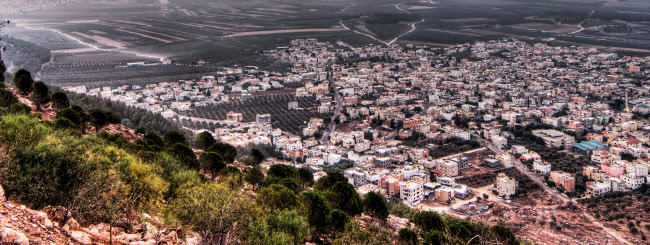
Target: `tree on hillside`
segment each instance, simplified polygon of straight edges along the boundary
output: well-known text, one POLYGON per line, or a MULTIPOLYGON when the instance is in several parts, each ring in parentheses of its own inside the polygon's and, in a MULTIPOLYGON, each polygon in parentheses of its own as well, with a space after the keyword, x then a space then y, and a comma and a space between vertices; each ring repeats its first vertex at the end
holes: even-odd
POLYGON ((39 81, 36 81, 33 86, 34 95, 34 100, 36 104, 37 110, 40 111, 41 109, 41 104, 47 97, 49 92, 49 88, 43 82, 39 81))
POLYGON ((418 236, 416 232, 410 229, 406 228, 403 228, 399 230, 398 235, 398 244, 401 245, 417 245, 418 243, 418 236))
POLYGON ((363 205, 360 197, 352 185, 346 182, 338 182, 333 186, 326 191, 325 195, 332 207, 344 211, 351 216, 355 216, 362 213, 363 209, 363 205))
POLYGON ((297 180, 299 184, 300 184, 302 189, 305 189, 306 186, 310 186, 313 185, 314 181, 313 173, 307 168, 304 167, 297 170, 297 180))
POLYGON ((0 107, 2 107, 6 108, 14 104, 19 102, 15 95, 11 92, 7 90, 3 89, 0 89, 0 107))
POLYGON ((176 143, 188 144, 187 143, 187 142, 184 135, 178 132, 174 131, 170 131, 163 136, 163 139, 165 146, 170 146, 176 143))
POLYGON ((91 119, 91 122, 95 128, 95 132, 99 132, 100 129, 107 125, 108 125, 108 118, 105 112, 99 109, 93 109, 88 112, 88 113, 91 119))
POLYGON ((283 185, 275 184, 268 185, 270 186, 260 188, 258 192, 258 202, 260 202, 264 208, 266 208, 271 211, 296 208, 297 204, 297 197, 295 193, 291 190, 283 185))
POLYGON ((256 166, 260 164, 264 161, 265 157, 263 153, 258 149, 252 149, 251 151, 251 155, 253 159, 254 163, 256 166))
POLYGON ((343 182, 347 183, 348 179, 342 174, 338 172, 330 171, 328 171, 326 176, 323 177, 318 180, 314 185, 314 189, 319 191, 323 191, 326 190, 331 187, 335 184, 339 182, 343 182))
POLYGON ((81 133, 84 134, 85 134, 86 124, 87 123, 91 121, 90 115, 83 110, 80 106, 76 105, 69 108, 74 111, 78 114, 79 118, 79 126, 81 129, 81 133))
POLYGON ((426 233, 424 240, 424 244, 446 244, 448 243, 448 239, 446 238, 442 232, 438 231, 433 231, 426 233))
POLYGON ((320 193, 313 191, 308 190, 300 194, 299 200, 302 203, 301 208, 301 214, 306 217, 308 222, 315 237, 319 237, 319 234, 323 234, 326 230, 328 225, 328 216, 330 212, 330 209, 326 200, 320 193))
POLYGON ((351 219, 349 215, 348 215, 343 211, 338 209, 334 209, 330 212, 329 216, 330 226, 331 231, 335 233, 340 233, 345 231, 345 227, 346 225, 350 220, 351 219))
POLYGON ((70 107, 70 103, 67 96, 64 92, 56 92, 51 95, 51 99, 55 108, 58 110, 59 110, 70 107))
POLYGON ((422 211, 417 213, 411 218, 411 222, 412 222, 419 228, 421 233, 425 234, 430 231, 434 230, 439 231, 443 230, 445 226, 444 222, 441 216, 437 212, 431 211, 422 211))
POLYGON ((366 194, 363 200, 363 206, 364 210, 367 214, 373 218, 378 220, 385 221, 389 214, 387 205, 386 201, 383 196, 375 192, 370 192, 366 194))
POLYGON ((221 170, 225 168, 226 165, 222 158, 219 154, 212 152, 205 152, 200 154, 199 161, 200 159, 201 168, 205 171, 210 173, 212 180, 216 177, 221 170))
POLYGON ((144 135, 143 139, 146 144, 154 151, 160 151, 165 146, 164 141, 159 135, 153 132, 149 132, 144 135))
POLYGON ((293 178, 296 174, 296 169, 293 167, 287 165, 281 164, 275 164, 270 167, 267 173, 270 177, 274 177, 280 179, 289 178, 293 178))
POLYGON ((73 123, 78 127, 81 125, 81 119, 78 113, 74 110, 70 108, 66 108, 58 112, 56 116, 56 119, 66 119, 73 123))
POLYGON ((212 135, 212 134, 206 131, 203 131, 197 135, 196 146, 204 150, 204 151, 208 151, 208 148, 214 144, 216 143, 216 141, 212 135))
POLYGON ((208 151, 213 152, 219 153, 223 158, 226 162, 230 163, 234 162, 237 155, 237 151, 236 148, 229 144, 217 142, 217 143, 212 144, 208 149, 208 151))
POLYGON ((166 149, 166 151, 183 163, 188 167, 192 169, 199 169, 200 167, 200 163, 196 158, 195 154, 192 149, 188 146, 184 144, 178 143, 176 143, 166 149))
MULTIPOLYGON (((22 94, 27 94, 31 91, 33 83, 34 83, 33 78, 29 74, 30 73, 25 71, 27 74, 20 73, 24 75, 16 76, 14 79, 14 83, 16 87, 20 90, 22 94)), ((18 74, 18 73, 19 72, 15 73, 18 74)))
POLYGON ((308 225, 303 216, 300 216, 296 210, 280 210, 262 215, 254 222, 252 224, 249 235, 246 240, 248 244, 288 244, 301 244, 303 243, 308 232, 308 225))
POLYGON ((495 235, 502 244, 514 245, 519 244, 519 243, 514 234, 511 230, 507 228, 502 225, 499 224, 494 226, 490 227, 490 231, 495 235))
POLYGON ((226 244, 226 238, 237 241, 243 239, 238 231, 242 227, 248 227, 250 223, 256 215, 255 210, 255 203, 251 200, 249 195, 242 195, 234 191, 224 184, 208 183, 203 184, 187 185, 182 186, 179 190, 178 197, 171 201, 169 210, 174 216, 178 220, 186 227, 199 233, 203 239, 202 244, 226 244))
POLYGON ((0 83, 4 83, 5 82, 5 78, 4 74, 6 71, 6 67, 3 61, 0 58, 0 83))
POLYGON ((254 168, 249 169, 244 177, 245 181, 246 181, 254 186, 253 187, 255 190, 259 184, 264 180, 264 175, 260 169, 256 167, 252 167, 254 168))

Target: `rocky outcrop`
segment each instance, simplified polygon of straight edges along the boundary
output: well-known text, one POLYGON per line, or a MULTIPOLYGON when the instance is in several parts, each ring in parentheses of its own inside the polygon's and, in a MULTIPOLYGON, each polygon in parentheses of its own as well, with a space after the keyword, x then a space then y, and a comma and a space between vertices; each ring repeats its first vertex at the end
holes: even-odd
POLYGON ((25 245, 29 245, 29 240, 26 235, 20 232, 14 230, 10 228, 3 228, 1 229, 0 230, 0 244, 10 244, 25 245))
POLYGON ((1 185, 0 188, 0 201, 2 202, 6 201, 4 190, 1 185))
POLYGON ((84 245, 92 245, 92 239, 90 235, 84 232, 80 231, 71 231, 70 234, 71 239, 75 242, 84 245))
POLYGON ((45 212, 31 210, 21 205, 17 205, 7 201, 0 201, 0 244, 67 244, 72 240, 59 229, 58 223, 51 220, 45 212))
POLYGON ((113 244, 153 245, 160 244, 188 244, 195 240, 189 239, 185 241, 179 239, 178 235, 183 229, 166 227, 157 217, 144 215, 139 219, 142 223, 132 225, 128 231, 122 228, 103 223, 86 226, 81 226, 72 216, 69 211, 62 207, 47 207, 41 211, 32 210, 20 205, 16 205, 8 201, 0 201, 0 244, 90 244, 110 244, 112 239, 113 244))

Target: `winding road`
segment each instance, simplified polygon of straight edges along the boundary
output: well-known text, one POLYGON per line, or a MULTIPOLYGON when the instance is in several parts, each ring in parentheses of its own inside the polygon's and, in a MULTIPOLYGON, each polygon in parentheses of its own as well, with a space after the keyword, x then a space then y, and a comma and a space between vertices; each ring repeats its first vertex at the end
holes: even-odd
MULTIPOLYGON (((372 35, 350 28, 344 24, 342 20, 339 21, 339 24, 345 29, 370 38, 387 46, 391 46, 392 44, 396 42, 403 37, 417 30, 417 29, 416 25, 424 22, 424 19, 419 20, 421 21, 415 22, 410 24, 411 27, 410 30, 406 32, 401 34, 395 38, 387 42, 383 40, 379 39, 372 35)), ((396 3, 395 8, 402 12, 404 12, 412 16, 411 12, 401 8, 400 5, 405 3, 403 2, 401 3, 397 4, 396 3)))

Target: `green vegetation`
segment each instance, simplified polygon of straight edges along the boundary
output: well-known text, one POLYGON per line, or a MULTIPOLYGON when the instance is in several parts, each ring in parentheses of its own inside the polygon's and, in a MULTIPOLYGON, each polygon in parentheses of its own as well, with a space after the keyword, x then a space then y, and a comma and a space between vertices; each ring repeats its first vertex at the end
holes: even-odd
MULTIPOLYGON (((189 133, 184 131, 180 127, 165 119, 161 116, 139 108, 130 107, 118 102, 114 102, 95 97, 87 96, 82 94, 70 93, 59 94, 58 97, 63 97, 63 95, 67 94, 66 98, 68 98, 71 103, 81 106, 84 110, 88 110, 98 108, 107 111, 113 112, 125 119, 120 123, 132 129, 143 128, 148 132, 153 132, 159 134, 163 134, 174 131, 179 132, 185 135, 189 135, 189 133)), ((54 105, 58 108, 57 104, 54 105)))
MULTIPOLYGON (((109 107, 85 109, 69 102, 65 93, 53 92, 37 83, 31 83, 40 85, 22 88, 22 92, 40 101, 49 99, 58 111, 54 122, 43 121, 9 91, 0 88, 0 149, 3 153, 0 159, 0 182, 10 200, 38 209, 48 206, 63 206, 83 225, 103 222, 127 229, 138 223, 142 212, 162 217, 166 225, 181 226, 187 231, 197 232, 206 244, 218 244, 239 241, 250 244, 301 244, 307 239, 319 243, 346 244, 386 244, 391 242, 391 232, 383 225, 392 209, 382 195, 372 192, 362 198, 340 172, 329 172, 315 183, 311 171, 306 168, 297 169, 288 165, 272 165, 266 173, 257 167, 270 153, 264 147, 258 146, 239 152, 235 147, 217 141, 208 134, 201 134, 197 143, 204 151, 197 156, 183 133, 168 131, 162 137, 155 132, 139 129, 143 137, 130 141, 120 134, 98 133, 105 125, 125 122, 109 107), (239 168, 231 165, 238 156, 250 160, 252 166, 239 168), (380 222, 362 226, 358 218, 363 212, 380 222)), ((434 230, 445 232, 437 234, 450 241, 467 241, 467 237, 477 234, 488 234, 490 239, 497 237, 488 227, 445 217, 444 223, 434 230)), ((400 238, 413 244, 419 240, 414 231, 404 231, 400 238)), ((426 228, 419 226, 423 235, 426 228)))

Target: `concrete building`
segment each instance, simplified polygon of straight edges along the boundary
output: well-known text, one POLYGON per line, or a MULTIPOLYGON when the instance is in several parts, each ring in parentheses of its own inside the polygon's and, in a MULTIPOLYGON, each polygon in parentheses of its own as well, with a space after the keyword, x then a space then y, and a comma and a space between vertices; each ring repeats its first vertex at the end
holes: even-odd
POLYGON ((518 183, 514 178, 510 178, 510 177, 503 173, 499 173, 497 176, 496 181, 496 189, 499 196, 502 196, 508 198, 516 193, 518 187, 518 183))
POLYGON ((575 141, 575 138, 564 133, 556 130, 551 130, 542 129, 538 130, 533 130, 532 134, 543 139, 547 147, 554 148, 558 148, 563 147, 567 149, 570 148, 575 141))
POLYGON ((575 178, 572 174, 561 171, 551 171, 550 176, 551 181, 553 181, 557 186, 561 186, 568 192, 572 192, 575 188, 575 178))
POLYGON ((585 195, 588 197, 598 197, 611 191, 611 183, 597 182, 586 181, 586 190, 585 195))
POLYGON ((444 186, 435 190, 434 195, 434 199, 442 203, 446 203, 453 202, 454 200, 455 192, 453 188, 445 186, 444 186))
POLYGON ((488 158, 484 160, 484 165, 490 168, 497 168, 501 166, 501 161, 498 159, 492 158, 488 158))
POLYGON ((444 160, 439 164, 437 165, 437 169, 443 174, 441 175, 452 177, 458 176, 459 172, 459 167, 457 162, 449 160, 444 160))
POLYGON ((348 182, 356 187, 359 187, 367 184, 368 182, 367 177, 365 173, 354 170, 348 170, 344 171, 344 176, 348 178, 348 182))
POLYGON ((392 176, 384 176, 379 179, 378 185, 380 189, 384 189, 385 190, 387 195, 390 196, 394 196, 400 193, 400 190, 399 179, 396 178, 392 176))
POLYGON ((269 114, 257 114, 256 116, 256 120, 257 124, 270 124, 271 122, 271 115, 269 114))
POLYGON ((415 181, 407 181, 405 182, 401 182, 400 185, 400 199, 401 199, 411 204, 417 204, 421 202, 424 198, 424 191, 423 184, 419 182, 415 181))
POLYGON ((552 166, 550 163, 539 160, 533 162, 533 170, 538 173, 543 175, 547 175, 551 172, 552 166))
POLYGON ((376 167, 384 168, 388 168, 388 167, 392 166, 392 159, 389 157, 378 157, 380 158, 375 158, 374 162, 376 167))

